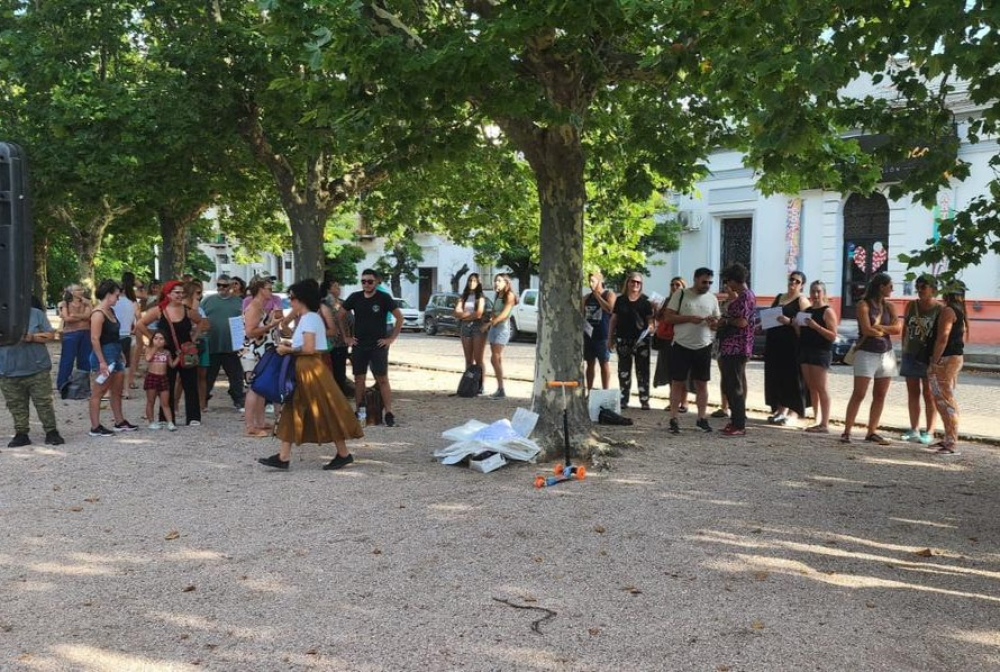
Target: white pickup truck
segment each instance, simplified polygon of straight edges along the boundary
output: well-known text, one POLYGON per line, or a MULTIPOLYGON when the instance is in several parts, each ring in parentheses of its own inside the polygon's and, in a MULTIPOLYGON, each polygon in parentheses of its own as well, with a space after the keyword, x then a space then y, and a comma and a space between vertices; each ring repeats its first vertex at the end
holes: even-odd
POLYGON ((538 331, 538 318, 539 289, 527 289, 522 292, 518 303, 512 310, 510 318, 511 330, 511 340, 517 340, 520 336, 527 335, 536 338, 538 331))

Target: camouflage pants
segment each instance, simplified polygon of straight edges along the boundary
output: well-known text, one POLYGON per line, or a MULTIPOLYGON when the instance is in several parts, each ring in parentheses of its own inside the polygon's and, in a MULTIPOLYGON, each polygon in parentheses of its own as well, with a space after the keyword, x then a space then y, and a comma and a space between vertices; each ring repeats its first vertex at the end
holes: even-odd
POLYGON ((13 418, 15 433, 28 433, 30 416, 29 409, 29 399, 34 403, 36 411, 43 427, 46 432, 56 430, 56 418, 54 409, 52 379, 49 371, 44 371, 30 376, 13 378, 0 378, 0 389, 6 402, 7 407, 13 418))

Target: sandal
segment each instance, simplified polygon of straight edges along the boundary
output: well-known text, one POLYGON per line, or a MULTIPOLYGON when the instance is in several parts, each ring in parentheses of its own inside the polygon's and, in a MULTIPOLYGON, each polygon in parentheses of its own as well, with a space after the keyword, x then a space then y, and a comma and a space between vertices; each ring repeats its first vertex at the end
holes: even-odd
POLYGON ((252 438, 267 438, 272 434, 268 431, 263 429, 257 429, 255 430, 248 430, 245 435, 252 438))
POLYGON ((961 453, 954 449, 953 444, 951 446, 945 445, 938 448, 933 454, 940 456, 957 456, 961 453))
POLYGON ((821 425, 815 425, 807 427, 804 431, 807 433, 822 434, 829 434, 829 430, 828 427, 821 425))
POLYGON ((865 441, 875 443, 878 445, 885 446, 891 445, 891 441, 887 439, 876 433, 871 433, 873 434, 869 434, 865 437, 865 441))
POLYGON ((852 442, 850 434, 845 433, 841 435, 839 441, 843 444, 849 444, 852 442))

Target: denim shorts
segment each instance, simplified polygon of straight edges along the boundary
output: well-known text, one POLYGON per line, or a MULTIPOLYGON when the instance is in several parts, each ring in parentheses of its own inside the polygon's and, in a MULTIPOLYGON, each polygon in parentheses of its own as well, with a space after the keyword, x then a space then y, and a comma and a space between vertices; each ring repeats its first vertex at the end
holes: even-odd
MULTIPOLYGON (((112 372, 124 372, 126 368, 126 364, 121 342, 115 342, 102 345, 102 353, 107 364, 112 372)), ((91 352, 89 362, 91 371, 96 373, 100 371, 100 363, 95 353, 91 352)))
POLYGON ((482 322, 477 320, 471 321, 462 321, 460 324, 460 335, 464 338, 479 338, 484 336, 482 329, 482 322))
POLYGON ((900 367, 900 375, 906 378, 927 378, 928 372, 928 364, 920 361, 913 355, 903 353, 900 367))
POLYGON ((509 320, 504 320, 501 324, 490 328, 488 332, 488 343, 492 345, 506 346, 509 343, 511 332, 509 320))

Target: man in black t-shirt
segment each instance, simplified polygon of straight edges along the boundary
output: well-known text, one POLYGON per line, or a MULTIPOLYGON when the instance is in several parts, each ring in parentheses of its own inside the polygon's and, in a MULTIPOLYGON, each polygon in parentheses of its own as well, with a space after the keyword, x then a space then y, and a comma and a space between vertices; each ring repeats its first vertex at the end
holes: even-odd
POLYGON ((384 423, 390 427, 394 426, 395 420, 392 410, 392 398, 388 375, 388 350, 390 345, 396 341, 403 326, 403 316, 394 299, 387 293, 376 290, 380 279, 373 269, 365 269, 361 275, 362 290, 351 294, 343 304, 343 312, 350 311, 354 316, 353 331, 348 328, 347 320, 341 320, 340 327, 348 336, 345 340, 352 349, 351 357, 355 382, 355 394, 359 420, 365 420, 364 396, 366 388, 366 375, 369 368, 377 381, 385 410, 384 423), (396 318, 391 336, 386 336, 388 317, 391 313, 396 318))

